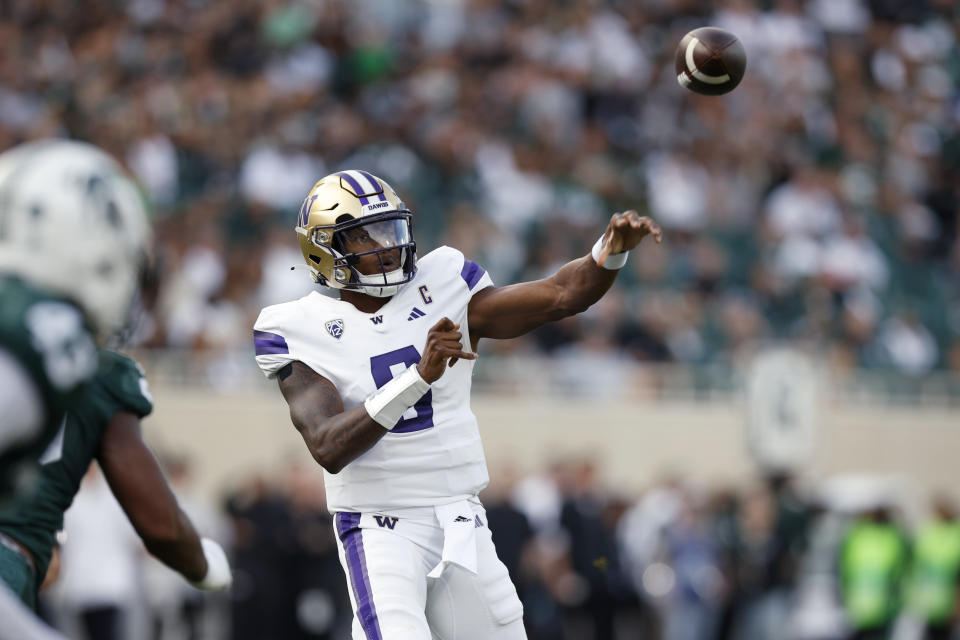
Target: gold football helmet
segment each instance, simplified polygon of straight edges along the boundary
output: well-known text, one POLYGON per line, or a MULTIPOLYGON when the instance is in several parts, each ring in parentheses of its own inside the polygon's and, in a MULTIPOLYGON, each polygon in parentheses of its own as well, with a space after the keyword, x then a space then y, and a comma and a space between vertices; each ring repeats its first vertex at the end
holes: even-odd
POLYGON ((416 256, 411 224, 412 215, 389 184, 365 171, 347 170, 325 176, 311 188, 300 209, 296 230, 304 258, 316 282, 333 288, 356 290, 375 297, 390 297, 416 275, 416 256), (379 273, 363 274, 355 267, 362 257, 375 254, 379 262, 379 273), (360 251, 347 249, 356 236, 361 236, 369 249, 360 251), (397 259, 386 259, 386 254, 400 251, 399 267, 391 268, 397 259))

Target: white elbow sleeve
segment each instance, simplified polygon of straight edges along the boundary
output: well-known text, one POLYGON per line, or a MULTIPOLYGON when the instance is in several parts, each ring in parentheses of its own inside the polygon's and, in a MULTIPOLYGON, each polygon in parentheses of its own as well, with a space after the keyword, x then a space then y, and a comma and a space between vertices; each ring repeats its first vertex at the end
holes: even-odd
POLYGON ((424 381, 417 370, 416 366, 410 366, 408 369, 388 382, 365 400, 364 406, 371 418, 386 429, 391 430, 399 421, 405 411, 416 403, 430 388, 430 384, 424 381))

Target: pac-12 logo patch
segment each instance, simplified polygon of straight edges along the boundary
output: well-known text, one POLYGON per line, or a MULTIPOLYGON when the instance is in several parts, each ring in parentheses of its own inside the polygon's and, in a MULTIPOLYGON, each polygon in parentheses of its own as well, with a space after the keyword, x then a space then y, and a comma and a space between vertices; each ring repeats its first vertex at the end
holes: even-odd
POLYGON ((344 321, 341 319, 326 321, 325 326, 326 330, 335 338, 339 340, 342 336, 344 331, 344 321))

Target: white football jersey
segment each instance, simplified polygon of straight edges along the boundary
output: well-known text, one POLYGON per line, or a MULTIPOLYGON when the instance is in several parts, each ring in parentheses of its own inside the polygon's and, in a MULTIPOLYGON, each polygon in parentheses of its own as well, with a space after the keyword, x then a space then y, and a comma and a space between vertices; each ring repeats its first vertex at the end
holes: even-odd
MULTIPOLYGON (((264 308, 254 327, 257 363, 270 379, 290 361, 300 361, 336 385, 346 410, 360 406, 369 395, 421 359, 429 329, 443 317, 460 324, 465 351, 471 350, 466 311, 473 294, 493 284, 486 271, 451 247, 440 247, 418 260, 418 274, 375 313, 363 313, 349 303, 314 292, 297 300, 264 308)), ((374 512, 408 507, 435 506, 475 495, 489 482, 477 421, 469 406, 473 360, 459 360, 431 385, 431 390, 404 414, 397 426, 375 445, 336 474, 324 473, 329 511, 374 512)))

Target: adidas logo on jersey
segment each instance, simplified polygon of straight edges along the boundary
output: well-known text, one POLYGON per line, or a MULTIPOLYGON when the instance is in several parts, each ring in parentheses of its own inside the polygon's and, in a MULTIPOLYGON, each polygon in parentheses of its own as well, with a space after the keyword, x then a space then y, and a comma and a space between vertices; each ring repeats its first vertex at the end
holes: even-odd
POLYGON ((411 312, 407 319, 409 321, 411 321, 426 315, 425 313, 416 307, 413 307, 411 312))
POLYGON ((461 516, 457 516, 454 520, 454 522, 472 522, 472 520, 464 516, 460 515, 461 516))

